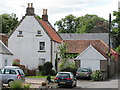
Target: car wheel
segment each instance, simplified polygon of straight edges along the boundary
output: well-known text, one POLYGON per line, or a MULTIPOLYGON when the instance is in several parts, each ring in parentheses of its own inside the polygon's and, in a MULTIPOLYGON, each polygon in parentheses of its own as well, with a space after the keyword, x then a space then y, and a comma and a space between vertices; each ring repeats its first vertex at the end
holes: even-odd
POLYGON ((88 78, 90 81, 91 77, 91 76, 89 76, 88 78))
POLYGON ((12 80, 10 80, 9 82, 8 80, 8 85, 10 88, 10 84, 14 81, 12 80))
POLYGON ((77 82, 76 81, 74 87, 76 87, 77 82))
POLYGON ((80 77, 76 77, 77 81, 79 78, 80 77))

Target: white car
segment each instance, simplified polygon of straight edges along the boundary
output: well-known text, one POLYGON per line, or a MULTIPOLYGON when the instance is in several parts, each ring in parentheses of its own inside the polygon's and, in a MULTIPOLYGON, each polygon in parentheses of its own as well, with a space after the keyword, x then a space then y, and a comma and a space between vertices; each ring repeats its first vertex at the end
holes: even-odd
POLYGON ((23 70, 16 66, 6 66, 5 68, 1 69, 0 74, 0 82, 1 80, 2 84, 6 84, 10 85, 10 82, 12 82, 16 80, 22 80, 24 83, 25 79, 25 75, 23 71, 23 70))

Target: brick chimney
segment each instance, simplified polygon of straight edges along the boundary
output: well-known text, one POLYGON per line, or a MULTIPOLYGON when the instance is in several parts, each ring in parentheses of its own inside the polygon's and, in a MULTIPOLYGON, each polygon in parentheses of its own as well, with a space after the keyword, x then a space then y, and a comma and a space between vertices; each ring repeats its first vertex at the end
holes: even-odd
POLYGON ((42 20, 47 21, 48 21, 47 9, 43 9, 43 11, 42 20))
POLYGON ((8 37, 9 39, 8 35, 0 33, 0 39, 7 47, 8 45, 8 37))
POLYGON ((33 3, 28 3, 28 6, 26 10, 26 15, 34 15, 34 12, 33 3))

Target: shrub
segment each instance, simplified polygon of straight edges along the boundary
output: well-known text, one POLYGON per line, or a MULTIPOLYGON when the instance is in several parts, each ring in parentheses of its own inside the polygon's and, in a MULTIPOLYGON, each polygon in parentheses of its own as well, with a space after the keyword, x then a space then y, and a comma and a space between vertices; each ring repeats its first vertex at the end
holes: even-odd
POLYGON ((24 88, 30 88, 30 84, 24 84, 24 86, 23 84, 24 88))
POLYGON ((40 74, 44 76, 47 75, 55 75, 56 73, 53 69, 52 71, 52 67, 53 67, 51 62, 47 62, 43 65, 39 66, 39 70, 40 74))
POLYGON ((18 80, 15 81, 10 83, 10 88, 23 88, 22 81, 18 80))
POLYGON ((95 70, 97 71, 93 72, 92 76, 92 80, 95 81, 101 81, 103 79, 102 74, 100 70, 95 70))
POLYGON ((63 67, 61 67, 60 71, 72 72, 75 76, 77 69, 75 65, 75 63, 69 63, 68 61, 67 65, 66 65, 63 67))
POLYGON ((18 66, 19 64, 19 62, 13 61, 12 64, 14 66, 18 66))

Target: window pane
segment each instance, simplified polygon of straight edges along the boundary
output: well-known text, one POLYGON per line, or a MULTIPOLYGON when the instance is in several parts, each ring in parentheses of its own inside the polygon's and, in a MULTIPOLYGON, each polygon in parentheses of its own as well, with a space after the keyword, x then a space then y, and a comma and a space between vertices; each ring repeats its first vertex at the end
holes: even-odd
POLYGON ((4 74, 9 74, 9 69, 4 69, 3 75, 4 74))
POLYGON ((20 75, 24 75, 23 71, 21 70, 17 70, 19 74, 20 75))
POLYGON ((39 30, 38 29, 37 34, 41 34, 41 31, 39 30))
POLYGON ((17 73, 13 70, 10 70, 10 74, 15 74, 17 73))
POLYGON ((40 50, 45 50, 45 42, 40 42, 40 50))
POLYGON ((22 35, 22 31, 19 30, 19 35, 22 35))
POLYGON ((7 66, 7 61, 6 59, 4 65, 7 66))

